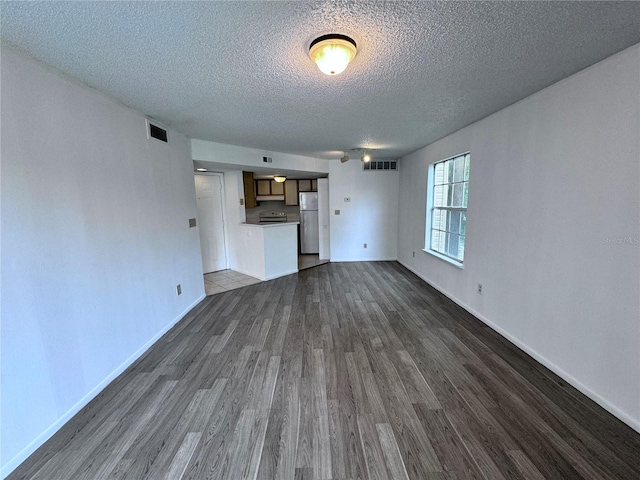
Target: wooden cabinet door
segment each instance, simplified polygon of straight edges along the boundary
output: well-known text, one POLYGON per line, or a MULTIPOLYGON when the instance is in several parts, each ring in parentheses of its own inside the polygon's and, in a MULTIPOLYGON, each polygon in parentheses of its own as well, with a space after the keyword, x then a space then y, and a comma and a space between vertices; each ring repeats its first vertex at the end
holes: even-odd
POLYGON ((255 195, 255 189, 252 172, 243 172, 244 198, 245 196, 245 208, 253 208, 257 206, 255 195))
POLYGON ((318 191, 317 186, 317 179, 312 179, 311 182, 311 190, 315 192, 317 192, 318 191))
POLYGON ((311 180, 298 180, 298 188, 300 192, 306 192, 311 191, 311 180))
POLYGON ((257 180, 257 195, 261 196, 264 195, 269 195, 271 194, 270 185, 270 180, 257 180))
POLYGON ((285 194, 285 205, 294 206, 298 206, 298 185, 296 180, 287 180, 284 182, 285 194))
POLYGON ((279 183, 274 180, 272 180, 270 185, 271 187, 271 195, 284 195, 284 185, 283 183, 279 183))

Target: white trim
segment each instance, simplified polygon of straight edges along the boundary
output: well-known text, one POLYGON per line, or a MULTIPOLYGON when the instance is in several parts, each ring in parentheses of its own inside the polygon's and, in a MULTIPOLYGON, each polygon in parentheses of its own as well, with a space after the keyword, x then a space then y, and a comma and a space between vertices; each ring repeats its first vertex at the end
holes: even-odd
POLYGON ((86 394, 75 404, 61 416, 50 426, 0 468, 0 477, 5 478, 50 438, 67 422, 93 399, 116 378, 130 366, 139 358, 168 331, 187 315, 187 313, 206 297, 203 293, 198 299, 166 326, 155 335, 108 375, 98 384, 86 394))
POLYGON ((256 278, 262 281, 267 281, 286 276, 294 274, 300 271, 297 269, 288 271, 283 273, 279 273, 271 276, 255 277, 255 273, 251 273, 237 268, 235 268, 230 270, 232 270, 242 274, 256 278))
POLYGON ((437 290, 443 294, 455 303, 463 308, 527 354, 535 360, 550 370, 586 396, 633 429, 640 433, 640 422, 608 401, 600 395, 594 392, 571 375, 537 352, 473 309, 457 299, 448 292, 432 282, 403 262, 398 260, 399 263, 437 290))
POLYGON ((265 276, 265 281, 267 281, 286 276, 294 274, 299 272, 298 268, 294 270, 291 270, 286 272, 280 273, 266 277, 265 276))
POLYGON ((353 258, 355 259, 345 258, 337 259, 331 258, 330 261, 332 263, 339 263, 362 262, 379 262, 398 261, 397 257, 392 258, 353 258))
POLYGON ((464 267, 463 263, 457 261, 445 255, 441 254, 440 253, 430 249, 422 249, 423 252, 427 253, 436 257, 458 268, 463 269, 464 267))

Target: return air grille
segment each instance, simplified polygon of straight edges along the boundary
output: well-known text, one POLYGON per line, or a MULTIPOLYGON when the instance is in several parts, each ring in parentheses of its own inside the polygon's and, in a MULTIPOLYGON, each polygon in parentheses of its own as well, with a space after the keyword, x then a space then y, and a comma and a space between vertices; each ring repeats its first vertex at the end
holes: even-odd
POLYGON ((398 160, 382 160, 378 161, 362 162, 364 172, 365 171, 398 171, 398 160))
POLYGON ((167 131, 151 123, 149 123, 149 133, 150 137, 152 137, 162 141, 168 143, 167 131))

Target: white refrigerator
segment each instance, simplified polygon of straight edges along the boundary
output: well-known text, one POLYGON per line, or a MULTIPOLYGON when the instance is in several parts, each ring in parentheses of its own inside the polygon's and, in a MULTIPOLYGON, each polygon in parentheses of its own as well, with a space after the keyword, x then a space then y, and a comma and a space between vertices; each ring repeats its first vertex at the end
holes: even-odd
POLYGON ((300 218, 300 248, 301 254, 319 254, 319 234, 318 211, 318 194, 315 192, 299 192, 300 218))

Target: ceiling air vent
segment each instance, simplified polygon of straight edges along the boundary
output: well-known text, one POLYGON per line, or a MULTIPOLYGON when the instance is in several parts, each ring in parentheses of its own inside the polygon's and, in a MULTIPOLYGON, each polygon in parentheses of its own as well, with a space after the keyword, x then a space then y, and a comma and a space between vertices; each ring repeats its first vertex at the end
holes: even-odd
POLYGON ((272 157, 264 156, 262 158, 263 163, 272 163, 273 159, 272 157))
POLYGON ((398 160, 386 160, 384 161, 378 161, 362 162, 363 170, 368 171, 398 171, 398 160))
POLYGON ((154 124, 147 120, 148 130, 148 138, 152 137, 164 142, 168 144, 167 130, 164 129, 154 124))

